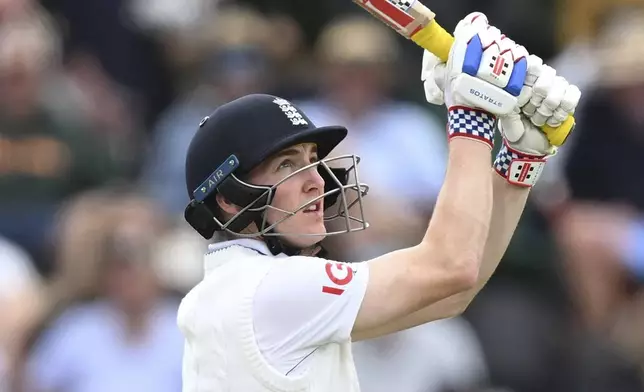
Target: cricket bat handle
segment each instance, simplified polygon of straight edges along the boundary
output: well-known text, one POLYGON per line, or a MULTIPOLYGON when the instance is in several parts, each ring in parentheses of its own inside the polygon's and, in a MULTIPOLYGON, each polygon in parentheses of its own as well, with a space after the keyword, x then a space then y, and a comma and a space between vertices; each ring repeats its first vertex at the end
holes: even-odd
POLYGON ((351 0, 399 33, 406 38, 411 40, 421 47, 429 51, 439 57, 443 62, 447 62, 449 53, 454 40, 453 36, 435 21, 435 13, 428 8, 418 0, 351 0))
MULTIPOLYGON (((418 0, 351 0, 406 38, 411 40, 421 47, 434 54, 444 62, 447 62, 454 37, 435 21, 436 14, 418 0)), ((575 118, 571 114, 557 129, 546 124, 540 128, 546 135, 550 143, 555 146, 561 146, 575 127, 575 118)))

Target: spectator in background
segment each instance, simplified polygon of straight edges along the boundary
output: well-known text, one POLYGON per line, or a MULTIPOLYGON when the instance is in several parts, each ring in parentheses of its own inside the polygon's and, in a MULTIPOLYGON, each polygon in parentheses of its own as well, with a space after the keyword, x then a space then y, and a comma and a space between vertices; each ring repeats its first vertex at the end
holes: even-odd
MULTIPOLYGON (((558 8, 561 12, 557 14, 556 32, 558 51, 550 63, 563 76, 573 84, 577 85, 583 93, 577 111, 581 115, 587 99, 591 97, 591 92, 597 88, 596 83, 603 80, 602 68, 597 66, 596 49, 605 29, 614 24, 618 24, 633 11, 637 13, 644 8, 644 0, 559 0, 558 8)), ((571 149, 562 149, 550 160, 540 179, 541 186, 535 191, 544 197, 538 196, 538 202, 548 209, 554 204, 561 203, 566 196, 566 187, 562 180, 565 176, 564 167, 571 149), (556 192, 561 195, 561 199, 552 196, 556 192)), ((570 147, 581 132, 573 132, 566 144, 570 147)))
MULTIPOLYGON (((63 34, 66 58, 75 59, 79 53, 83 57, 91 57, 105 73, 110 82, 116 84, 129 97, 128 104, 139 117, 143 131, 151 130, 159 115, 171 101, 175 93, 172 75, 165 57, 164 44, 172 41, 170 34, 162 34, 156 27, 152 16, 143 14, 136 0, 58 0, 56 1, 40 1, 50 13, 66 27, 63 34)), ((148 8, 152 5, 147 1, 148 8)))
MULTIPOLYGON (((602 81, 588 97, 582 113, 578 117, 579 126, 582 131, 577 135, 565 165, 565 174, 570 196, 557 223, 565 258, 565 267, 579 318, 585 327, 602 336, 611 333, 619 318, 621 336, 614 336, 619 339, 625 334, 642 336, 644 325, 641 314, 642 284, 644 280, 644 184, 641 180, 640 170, 644 165, 644 53, 644 7, 637 11, 629 10, 628 14, 620 14, 599 38, 596 51, 602 81)), ((640 342, 637 359, 644 366, 644 348, 640 342)), ((628 352, 632 354, 633 347, 628 347, 628 352)))
POLYGON ((556 24, 555 32, 557 40, 558 46, 562 47, 575 42, 592 41, 600 34, 607 17, 614 16, 615 9, 624 9, 640 7, 644 6, 644 0, 595 0, 591 1, 583 0, 558 0, 557 8, 560 12, 559 17, 555 20, 556 24))
POLYGON ((560 219, 563 244, 566 251, 567 267, 571 268, 571 281, 582 318, 586 325, 605 331, 628 295, 627 289, 631 284, 644 279, 644 253, 640 248, 644 238, 641 220, 644 215, 644 183, 638 180, 640 167, 644 166, 644 113, 641 108, 644 104, 644 47, 640 44, 644 38, 644 8, 639 12, 618 19, 600 39, 597 50, 603 83, 590 93, 583 111, 578 117, 579 127, 584 130, 578 134, 565 166, 565 172, 570 195, 564 216, 560 219), (597 116, 599 109, 603 115, 597 116))
POLYGON ((28 9, 0 25, 0 107, 0 234, 15 242, 29 252, 40 272, 47 274, 51 267, 49 257, 51 249, 48 245, 49 230, 54 215, 61 201, 77 192, 101 184, 110 177, 110 166, 99 142, 84 130, 76 128, 73 122, 65 123, 63 119, 54 117, 41 99, 42 86, 60 70, 56 61, 58 52, 55 31, 44 15, 36 9, 28 9))
POLYGON ((171 215, 180 217, 189 201, 185 189, 181 189, 175 185, 184 182, 184 171, 185 155, 192 136, 198 128, 199 121, 214 110, 218 105, 252 92, 265 92, 271 88, 271 64, 264 41, 269 33, 270 26, 263 16, 252 9, 232 6, 221 9, 202 37, 201 53, 195 85, 188 88, 162 116, 156 127, 152 147, 149 152, 142 177, 142 182, 148 194, 159 202, 171 215))
POLYGON ((426 222, 443 179, 446 161, 445 127, 428 112, 415 104, 392 99, 391 91, 399 64, 398 47, 393 31, 366 15, 343 17, 332 22, 322 33, 316 47, 316 56, 319 66, 317 75, 318 93, 311 99, 298 104, 318 126, 337 124, 345 124, 349 130, 343 149, 335 153, 351 152, 361 157, 361 181, 370 185, 369 198, 363 202, 373 227, 369 230, 357 233, 344 240, 340 239, 329 241, 329 251, 347 250, 342 254, 333 254, 336 258, 355 261, 368 259, 400 247, 416 243, 426 230, 426 222), (349 246, 342 241, 351 241, 349 246))
POLYGON ((67 281, 74 295, 51 292, 58 300, 50 303, 50 311, 44 314, 45 324, 28 351, 22 369, 20 390, 27 392, 60 391, 162 391, 175 392, 181 390, 181 365, 183 339, 176 325, 177 298, 164 292, 163 285, 156 275, 156 242, 163 234, 166 224, 157 206, 131 192, 117 191, 80 198, 67 212, 76 222, 67 222, 65 235, 84 238, 89 242, 77 242, 74 237, 62 239, 83 248, 68 251, 75 259, 61 260, 66 266, 60 268, 67 276, 59 276, 60 282, 67 281), (93 280, 82 282, 83 290, 78 285, 78 278, 93 280), (74 230, 83 228, 92 230, 88 234, 74 230), (78 259, 82 255, 88 255, 87 260, 78 259), (83 272, 76 271, 75 264, 83 272))

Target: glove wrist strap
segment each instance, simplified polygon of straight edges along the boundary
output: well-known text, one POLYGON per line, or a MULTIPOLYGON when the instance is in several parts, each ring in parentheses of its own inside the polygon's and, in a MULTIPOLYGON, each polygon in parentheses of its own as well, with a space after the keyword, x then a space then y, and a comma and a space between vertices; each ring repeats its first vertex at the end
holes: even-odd
POLYGON ((511 184, 522 187, 533 187, 541 175, 546 163, 547 155, 532 155, 513 150, 504 139, 503 145, 497 154, 493 164, 495 171, 504 178, 511 184))
POLYGON ((464 137, 474 139, 485 143, 493 149, 494 143, 494 135, 496 123, 496 117, 490 113, 477 109, 461 106, 453 106, 448 109, 448 140, 457 137, 464 137))

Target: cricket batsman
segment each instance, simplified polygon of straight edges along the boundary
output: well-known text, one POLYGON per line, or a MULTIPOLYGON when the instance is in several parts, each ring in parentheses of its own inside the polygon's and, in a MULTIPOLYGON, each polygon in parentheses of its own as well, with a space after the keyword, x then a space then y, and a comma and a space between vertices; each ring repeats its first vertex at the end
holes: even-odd
MULTIPOLYGON (((424 53, 422 79, 428 103, 446 105, 449 158, 446 176, 425 235, 419 244, 355 264, 325 259, 319 243, 328 235, 337 235, 368 228, 361 206, 369 186, 359 182, 358 156, 328 157, 349 131, 343 126, 316 127, 305 114, 285 98, 253 93, 223 105, 202 121, 186 153, 186 181, 191 200, 184 217, 204 238, 225 237, 222 241, 210 244, 205 259, 205 277, 183 299, 178 312, 178 324, 185 337, 183 392, 358 392, 360 388, 353 362, 351 342, 373 338, 462 313, 493 274, 515 230, 530 191, 556 147, 539 127, 548 124, 562 141, 572 129, 561 125, 576 108, 581 93, 548 66, 490 25, 484 14, 474 13, 460 21, 454 32, 454 42, 446 64, 428 52, 424 53), (503 135, 503 145, 495 158, 492 154, 496 128, 503 135), (327 233, 325 222, 331 218, 344 224, 344 229, 327 233), (516 67, 522 58, 527 67, 516 67)), ((406 162, 389 162, 404 171, 406 162)))

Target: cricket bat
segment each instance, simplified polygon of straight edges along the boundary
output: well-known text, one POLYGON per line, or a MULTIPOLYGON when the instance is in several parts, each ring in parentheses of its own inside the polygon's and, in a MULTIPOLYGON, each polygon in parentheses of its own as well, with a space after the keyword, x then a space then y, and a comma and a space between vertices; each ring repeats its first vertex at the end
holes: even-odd
MULTIPOLYGON (((453 36, 436 22, 436 14, 418 0, 351 0, 389 26, 404 37, 411 40, 421 47, 434 54, 444 62, 447 62, 450 50, 454 40, 453 36)), ((561 146, 574 128, 575 121, 573 116, 569 116, 559 127, 555 128, 545 125, 541 127, 551 144, 555 146, 561 146)))

